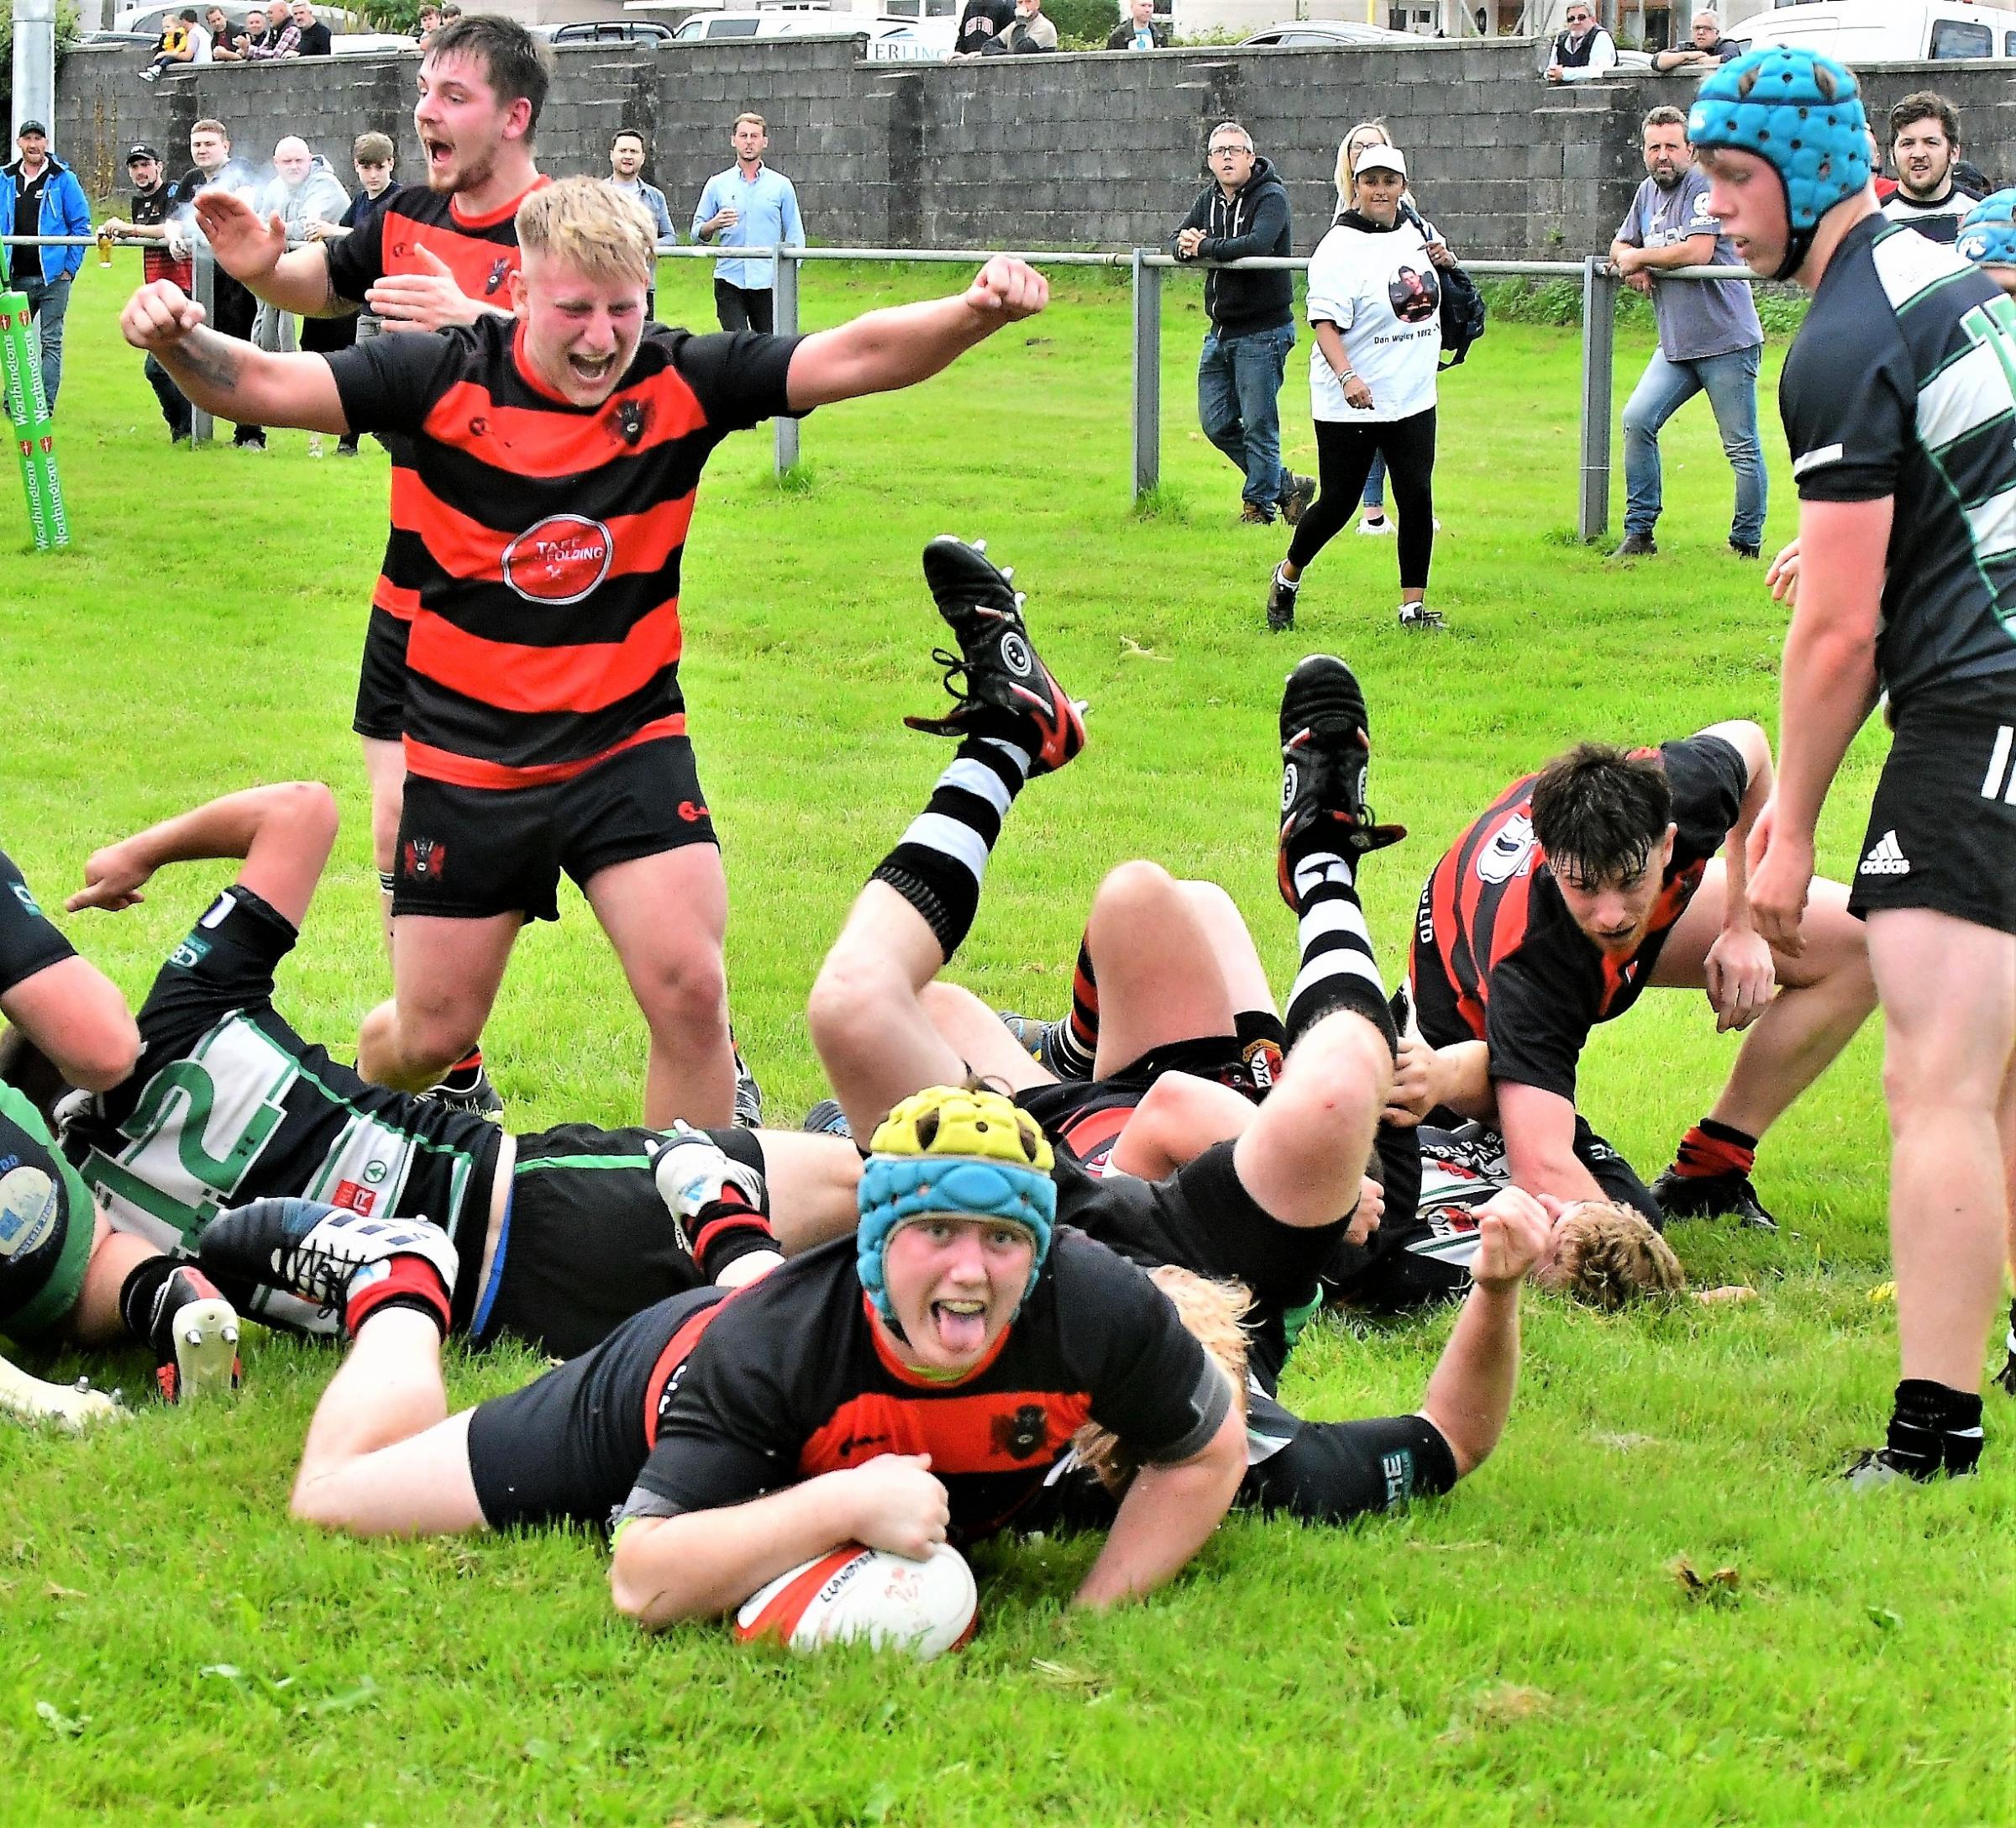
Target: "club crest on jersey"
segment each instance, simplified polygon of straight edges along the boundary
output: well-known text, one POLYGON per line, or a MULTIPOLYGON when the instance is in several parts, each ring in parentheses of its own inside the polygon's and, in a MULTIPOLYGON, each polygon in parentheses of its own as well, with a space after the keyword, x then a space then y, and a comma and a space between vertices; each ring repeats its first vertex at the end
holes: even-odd
POLYGON ((1514 814, 1491 839, 1477 859, 1476 870, 1482 881, 1494 885, 1503 884, 1530 869, 1536 840, 1530 817, 1524 811, 1514 814))
POLYGON ((646 402, 634 399, 625 399, 616 402, 612 409, 613 431, 622 441, 633 449, 638 446, 648 425, 650 415, 646 402))
POLYGON ((416 837, 405 840, 402 846, 405 871, 409 877, 423 880, 439 880, 445 871, 445 845, 433 838, 416 837))
POLYGON ((511 257, 506 255, 500 256, 494 261, 485 286, 485 296, 493 296, 503 286, 509 275, 512 265, 511 257))
POLYGON ((1031 1404, 1020 1406, 1011 1414, 995 1416, 990 1421, 990 1437, 992 1449, 1017 1460, 1028 1460, 1048 1446, 1047 1419, 1041 1405, 1031 1404))
POLYGON ((613 537, 606 524, 577 514, 564 513, 547 517, 515 538, 502 554, 502 572, 505 581, 518 596, 531 601, 562 606, 579 602, 589 596, 607 575, 613 560, 613 537))

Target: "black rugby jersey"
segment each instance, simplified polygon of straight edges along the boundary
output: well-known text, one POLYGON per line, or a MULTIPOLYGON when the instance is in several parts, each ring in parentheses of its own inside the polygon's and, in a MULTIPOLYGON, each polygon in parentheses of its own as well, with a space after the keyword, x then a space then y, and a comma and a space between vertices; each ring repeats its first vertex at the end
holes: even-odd
POLYGON ((423 580, 407 656, 407 756, 408 772, 466 786, 509 789, 570 779, 621 748, 685 729, 679 684, 680 560, 703 465, 724 435, 787 410, 786 376, 796 339, 744 334, 701 335, 649 325, 621 383, 599 407, 574 407, 531 376, 516 323, 490 317, 470 328, 370 340, 328 358, 350 428, 413 434, 412 523, 423 538, 423 580))
MULTIPOLYGON (((523 197, 550 181, 541 176, 519 196, 482 215, 465 215, 454 195, 433 192, 423 185, 397 187, 346 237, 325 243, 332 290, 337 297, 361 304, 370 286, 383 276, 431 273, 422 251, 432 253, 449 266, 463 293, 507 312, 511 307, 507 281, 520 263, 515 217, 523 197)), ((411 447, 407 440, 394 433, 383 439, 391 458, 391 531, 372 605, 404 621, 412 619, 425 575, 425 555, 416 502, 411 447)))
POLYGON ((1142 1464, 1181 1461, 1202 1450, 1230 1410, 1230 1388, 1168 1301, 1140 1270, 1082 1235, 1062 1228, 1035 1290, 983 1364, 956 1384, 927 1379, 901 1364, 873 1320, 857 1275, 853 1240, 839 1240, 788 1262, 713 1311, 679 1367, 654 1362, 659 1390, 637 1389, 638 1404, 652 1396, 648 1457, 637 1473, 628 1515, 664 1515, 738 1505, 798 1481, 890 1453, 927 1453, 948 1494, 951 1540, 967 1544, 1005 1527, 1042 1489, 1045 1475, 1082 1423, 1093 1419, 1117 1434, 1142 1464))
MULTIPOLYGON (((472 1269, 483 1246, 501 1132, 482 1119, 431 1100, 370 1085, 297 1035, 272 1006, 273 974, 297 942, 297 930, 259 896, 237 884, 222 893, 163 965, 138 1020, 143 1047, 134 1074, 108 1094, 74 1095, 62 1111, 64 1150, 115 1224, 176 1254, 192 1253, 202 1232, 218 1211, 262 1197, 303 1196, 369 1214, 429 1218, 449 1232, 472 1269)), ((276 1291, 262 1290, 252 1310, 259 1317, 313 1332, 334 1332, 339 1319, 276 1291)), ((465 1325, 477 1278, 459 1279, 456 1320, 465 1325)))
POLYGON ((1488 1043, 1491 1079, 1536 1086, 1573 1100, 1579 1054, 1593 1025, 1620 1016, 1636 1001, 1670 932, 1697 890, 1708 861, 1721 848, 1739 814, 1748 775, 1740 754, 1722 738, 1703 734, 1657 749, 1672 790, 1675 843, 1645 938, 1629 959, 1613 960, 1575 926, 1533 830, 1529 808, 1536 775, 1516 780, 1457 840, 1432 872, 1419 903, 1410 974, 1422 1037, 1436 1048, 1476 1038, 1488 1043))
POLYGON ((74 948, 46 917, 18 867, 4 852, 0 850, 0 996, 48 967, 75 955, 74 948))
POLYGON ((1854 225, 1835 250, 1785 363, 1779 404, 1801 499, 1847 502, 1894 498, 1877 654, 1877 672, 1899 717, 1919 692, 1931 691, 1940 708, 2006 707, 2016 672, 2016 306, 1983 271, 1914 231, 1875 216, 1854 225))

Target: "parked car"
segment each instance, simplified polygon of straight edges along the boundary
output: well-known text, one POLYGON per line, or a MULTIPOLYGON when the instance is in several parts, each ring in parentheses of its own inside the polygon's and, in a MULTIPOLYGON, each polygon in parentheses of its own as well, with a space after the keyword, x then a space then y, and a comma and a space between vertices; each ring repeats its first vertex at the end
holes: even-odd
POLYGON ((1261 29, 1241 41, 1242 47, 1272 48, 1335 48, 1415 42, 1417 35, 1370 24, 1346 21, 1285 21, 1261 29))
POLYGON ((555 46, 612 43, 671 43, 676 36, 673 27, 659 20, 616 20, 575 21, 555 24, 538 24, 528 28, 536 36, 543 37, 555 46))
POLYGON ((715 42, 738 39, 785 37, 828 39, 853 38, 864 40, 863 58, 882 61, 938 61, 951 53, 957 23, 953 15, 907 18, 857 14, 824 8, 786 8, 701 13, 687 18, 675 34, 679 42, 715 42))
POLYGON ((1770 13, 1746 21, 1731 35, 1751 49, 1782 45, 1818 50, 1851 66, 1867 62, 2016 59, 2016 11, 1956 0, 1930 4, 1917 0, 1825 0, 1770 13))

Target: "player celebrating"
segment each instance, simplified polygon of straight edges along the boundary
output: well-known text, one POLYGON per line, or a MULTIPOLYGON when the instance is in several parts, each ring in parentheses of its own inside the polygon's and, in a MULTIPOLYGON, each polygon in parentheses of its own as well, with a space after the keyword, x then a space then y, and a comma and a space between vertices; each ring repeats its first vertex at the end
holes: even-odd
POLYGON ((1781 379, 1780 405, 1800 498, 1798 599, 1784 648, 1777 791, 1752 836, 1751 899, 1761 932, 1786 952, 1812 944, 1815 824, 1842 755, 1883 688, 1895 736, 1873 802, 1850 907, 1867 920, 1867 946, 1887 1022, 1885 1085, 1893 1134, 1890 1208, 1902 1365, 1886 1442, 1850 1469, 1857 1484, 1971 1472, 1982 1450, 1980 1378, 2000 1281, 2016 1147, 2016 304, 1956 252, 1881 218, 1869 181, 1865 117, 1854 76, 1827 57, 1775 48, 1742 58, 1706 79, 1690 115, 1689 136, 1712 181, 1707 203, 1753 271, 1798 282, 1814 295, 1781 379))
MULTIPOLYGON (((389 329, 428 331, 511 312, 507 281, 520 263, 515 212, 540 178, 533 165, 533 140, 550 79, 546 55, 521 24, 496 14, 468 14, 434 35, 420 66, 413 125, 426 156, 427 184, 405 186, 350 235, 287 250, 279 216, 262 219, 244 197, 223 190, 200 194, 196 212, 221 266, 270 304, 306 316, 343 315, 365 303, 389 329)), ((390 938, 396 841, 407 765, 402 747, 408 635, 428 575, 420 488, 409 441, 396 435, 385 439, 391 459, 391 530, 372 603, 353 724, 362 743, 373 808, 373 843, 390 938)), ((474 1050, 454 1066, 435 1092, 491 1113, 501 1108, 474 1050)))
MULTIPOLYGON (((728 1610, 791 1566, 855 1541, 921 1560, 936 1542, 968 1543, 1012 1525, 1075 1430, 1089 1420, 1119 1437, 1139 1469, 1077 1603, 1100 1608, 1152 1590, 1181 1569, 1215 1527, 1240 1480, 1244 1457, 1237 1390, 1144 1274, 1094 1242, 1057 1227, 1049 1149, 1033 1123, 996 1095, 937 1087, 906 1101, 877 1129, 860 1182, 858 1233, 799 1257, 727 1300, 712 1289, 660 1302, 590 1353, 509 1395, 447 1419, 439 1359, 454 1253, 433 1227, 368 1229, 350 1215, 330 1214, 290 1253, 305 1289, 324 1265, 346 1278, 353 1350, 317 1410, 293 1494, 295 1515, 361 1535, 435 1533, 573 1519, 615 1528, 612 1586, 617 1606, 650 1629, 728 1610)), ((288 1248, 282 1229, 245 1212, 219 1223, 249 1259, 288 1248)))
POLYGON ((556 917, 554 889, 563 868, 578 880, 617 951, 653 1034, 646 1121, 727 1121, 733 1084, 722 953, 727 900, 713 827, 694 764, 678 683, 680 560, 702 464, 721 438, 764 417, 904 386, 937 372, 1000 326, 1042 309, 1047 287, 1025 263, 997 258, 961 296, 881 311, 812 337, 702 336, 643 324, 643 302, 654 259, 650 223, 634 202, 585 177, 536 189, 517 212, 525 267, 510 281, 517 325, 493 317, 435 338, 380 338, 329 357, 271 355, 215 336, 172 286, 142 287, 124 315, 128 339, 155 353, 194 399, 265 414, 260 423, 413 433, 430 570, 408 652, 406 793, 395 903, 394 998, 365 1019, 360 1069, 378 1084, 423 1090, 475 1042, 523 920, 556 917))
POLYGON ((1840 885, 1821 884, 1798 946, 1770 945, 1750 916, 1744 844, 1772 792, 1770 746, 1756 724, 1733 720, 1646 752, 1583 744, 1509 785, 1445 854, 1423 889, 1410 971, 1422 1035, 1436 1048, 1471 1037, 1486 1042, 1498 1121, 1516 1185, 1564 1200, 1614 1197, 1651 1218, 1733 1213, 1755 1227, 1776 1227, 1749 1180, 1759 1138, 1851 1039, 1875 1001, 1861 936, 1840 885), (1720 1099, 1682 1142, 1675 1162, 1651 1191, 1576 1111, 1577 1062, 1592 1027, 1624 1014, 1647 985, 1704 989, 1722 1030, 1750 1029, 1720 1099))

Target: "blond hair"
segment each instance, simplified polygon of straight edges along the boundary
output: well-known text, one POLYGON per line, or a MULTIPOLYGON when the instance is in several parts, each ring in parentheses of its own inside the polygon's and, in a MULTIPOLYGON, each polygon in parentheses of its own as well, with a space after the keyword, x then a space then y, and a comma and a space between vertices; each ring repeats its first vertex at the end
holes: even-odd
POLYGON ((655 225, 639 203, 597 177, 575 176, 559 179, 530 192, 517 211, 516 225, 520 246, 528 257, 550 258, 593 281, 630 281, 648 286, 654 281, 655 263, 655 225))
POLYGON ((1341 207, 1351 207, 1355 199, 1355 180, 1351 169, 1352 142, 1362 134, 1371 134, 1376 137, 1367 139, 1365 144, 1393 144, 1385 121, 1376 118, 1355 123, 1340 143, 1334 176, 1335 185, 1341 207))
POLYGON ((737 116, 732 128, 745 123, 753 123, 767 134, 767 123, 763 116, 753 112, 745 112, 737 116))
MULTIPOLYGON (((1247 1337, 1241 1322, 1253 1304, 1249 1290, 1236 1281, 1213 1281, 1176 1265, 1161 1265, 1148 1274, 1176 1309, 1180 1320, 1230 1382, 1236 1407, 1242 1416, 1246 1407, 1247 1337)), ((1139 1466, 1116 1434, 1089 1421, 1074 1434, 1072 1445, 1080 1463, 1090 1468, 1111 1493, 1123 1493, 1139 1466)))
POLYGON ((1685 1275, 1672 1248, 1641 1214, 1625 1206, 1592 1200, 1584 1202, 1565 1216, 1557 1228, 1555 1254, 1544 1279, 1546 1285, 1601 1310, 1612 1312, 1643 1296, 1676 1294, 1685 1288, 1685 1275))

